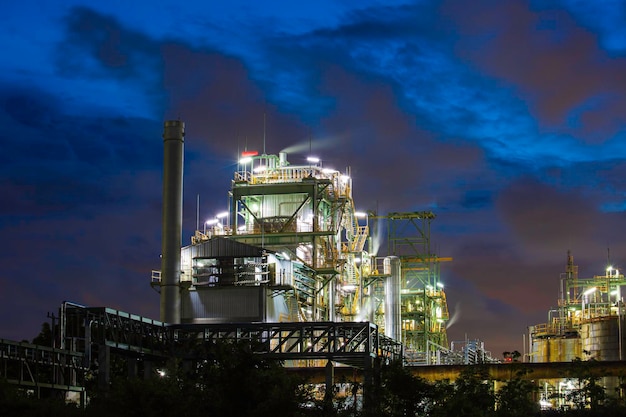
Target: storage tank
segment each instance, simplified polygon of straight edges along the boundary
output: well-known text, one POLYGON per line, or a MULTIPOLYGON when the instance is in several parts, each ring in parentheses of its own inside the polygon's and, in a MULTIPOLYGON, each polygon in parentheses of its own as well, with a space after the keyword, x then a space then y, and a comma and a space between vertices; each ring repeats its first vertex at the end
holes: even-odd
POLYGON ((566 338, 558 336, 554 337, 538 338, 532 339, 532 350, 529 361, 538 363, 545 362, 570 362, 576 358, 581 358, 582 349, 581 348, 581 339, 577 337, 566 338))
POLYGON ((617 316, 607 316, 605 317, 597 317, 590 321, 581 324, 580 332, 582 340, 582 349, 586 353, 584 359, 594 359, 600 361, 620 360, 624 358, 624 333, 617 316))

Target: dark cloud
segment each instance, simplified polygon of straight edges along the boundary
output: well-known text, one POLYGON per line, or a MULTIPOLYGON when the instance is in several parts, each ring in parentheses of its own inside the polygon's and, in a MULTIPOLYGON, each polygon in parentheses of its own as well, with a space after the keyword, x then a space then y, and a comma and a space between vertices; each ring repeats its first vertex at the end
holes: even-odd
POLYGON ((567 247, 582 236, 593 236, 595 229, 593 220, 598 214, 592 202, 577 193, 559 191, 547 185, 528 179, 523 179, 514 183, 500 194, 498 204, 502 216, 510 230, 521 244, 541 248, 567 247))
POLYGON ((626 105, 626 59, 612 57, 601 49, 594 34, 577 24, 566 10, 550 8, 540 10, 528 8, 522 1, 505 1, 491 4, 482 4, 480 10, 471 14, 464 13, 457 2, 450 7, 458 21, 463 34, 457 45, 457 52, 483 71, 514 84, 518 92, 530 105, 530 109, 546 129, 557 129, 576 133, 590 143, 601 143, 622 129, 623 119, 623 109, 626 105))
POLYGON ((121 25, 116 18, 98 13, 91 9, 83 7, 74 7, 66 17, 66 38, 59 46, 57 53, 56 64, 60 73, 67 76, 74 77, 79 73, 83 76, 103 78, 113 77, 122 79, 129 78, 137 79, 146 74, 150 74, 154 67, 158 65, 160 56, 157 43, 145 35, 137 31, 131 30, 121 25))

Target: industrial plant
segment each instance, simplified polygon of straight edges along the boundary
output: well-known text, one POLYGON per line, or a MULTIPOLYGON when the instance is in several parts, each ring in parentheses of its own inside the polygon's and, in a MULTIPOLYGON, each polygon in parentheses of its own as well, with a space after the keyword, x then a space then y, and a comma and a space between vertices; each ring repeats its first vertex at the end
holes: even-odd
POLYGON ((439 263, 443 260, 431 251, 430 224, 436 216, 432 212, 391 213, 383 215, 358 210, 352 195, 351 173, 323 167, 320 159, 309 156, 304 164, 291 164, 286 153, 269 155, 247 150, 242 154, 228 194, 228 209, 202 224, 191 239, 191 244, 180 249, 183 125, 179 122, 169 122, 165 129, 166 159, 164 183, 163 254, 162 269, 153 273, 152 285, 161 291, 161 321, 168 323, 224 323, 261 322, 270 323, 293 322, 368 322, 374 324, 381 334, 402 344, 406 359, 431 363, 448 346, 446 323, 449 317, 444 288, 439 276, 439 263), (384 227, 387 232, 388 256, 378 257, 371 231, 376 230, 375 237, 384 227))
MULTIPOLYGON (((259 353, 283 361, 286 367, 319 370, 325 385, 333 384, 335 374, 359 369, 361 379, 371 378, 377 364, 398 361, 415 369, 463 365, 482 364, 508 366, 493 358, 480 340, 449 341, 446 329, 449 318, 445 287, 440 275, 440 265, 453 259, 436 255, 431 246, 431 223, 437 218, 431 211, 378 213, 359 206, 353 198, 351 171, 326 167, 320 159, 309 154, 293 164, 288 153, 269 154, 246 150, 240 157, 229 188, 224 190, 224 211, 197 225, 193 236, 183 237, 183 170, 185 129, 183 121, 165 121, 163 137, 164 151, 161 267, 150 274, 150 286, 160 294, 160 320, 156 320, 104 307, 89 307, 66 301, 60 308, 54 346, 50 347, 0 340, 0 355, 6 380, 34 389, 49 388, 78 393, 84 401, 86 375, 96 372, 99 385, 109 384, 111 357, 116 355, 125 358, 129 374, 149 376, 172 355, 189 359, 185 346, 220 341, 248 343, 259 353), (32 368, 48 366, 51 373, 32 372, 32 368)), ((547 323, 531 326, 522 358, 527 365, 593 359, 597 361, 621 361, 623 357, 622 317, 624 308, 620 291, 625 277, 609 266, 603 275, 580 280, 572 255, 568 254, 566 271, 561 278, 558 307, 549 311, 547 323)), ((563 377, 541 378, 542 399, 547 401, 568 388, 563 377)), ((615 377, 607 377, 605 384, 618 387, 615 377)))
MULTIPOLYGON (((623 274, 609 263, 603 273, 589 278, 579 278, 578 266, 574 264, 573 255, 568 250, 565 272, 561 274, 559 281, 559 296, 557 307, 549 310, 547 322, 535 325, 529 327, 528 350, 528 362, 535 363, 570 362, 576 360, 609 362, 624 360, 624 341, 623 326, 624 304, 621 292, 621 286, 626 285, 626 281, 623 274)), ((571 382, 561 379, 542 380, 543 398, 562 398, 564 392, 572 389, 571 382)), ((620 377, 605 377, 602 382, 609 395, 617 393, 621 398, 620 377)))

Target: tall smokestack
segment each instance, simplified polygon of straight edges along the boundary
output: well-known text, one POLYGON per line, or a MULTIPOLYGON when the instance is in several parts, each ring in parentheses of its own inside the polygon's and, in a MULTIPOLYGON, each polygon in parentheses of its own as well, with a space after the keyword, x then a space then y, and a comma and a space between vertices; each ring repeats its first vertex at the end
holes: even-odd
POLYGON ((164 131, 163 136, 164 144, 163 182, 162 229, 162 247, 160 297, 160 318, 162 322, 175 324, 180 323, 181 303, 180 286, 181 264, 182 222, 183 172, 184 123, 176 120, 164 122, 164 131))

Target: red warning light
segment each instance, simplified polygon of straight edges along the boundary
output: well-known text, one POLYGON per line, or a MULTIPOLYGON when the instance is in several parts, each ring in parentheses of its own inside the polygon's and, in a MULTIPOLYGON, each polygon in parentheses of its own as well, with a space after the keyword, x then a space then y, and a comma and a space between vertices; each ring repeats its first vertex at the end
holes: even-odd
POLYGON ((243 151, 241 155, 243 157, 249 157, 256 156, 258 155, 258 151, 243 151))

